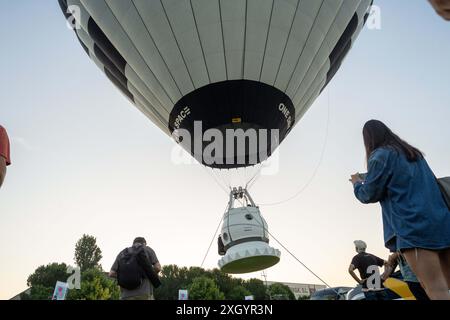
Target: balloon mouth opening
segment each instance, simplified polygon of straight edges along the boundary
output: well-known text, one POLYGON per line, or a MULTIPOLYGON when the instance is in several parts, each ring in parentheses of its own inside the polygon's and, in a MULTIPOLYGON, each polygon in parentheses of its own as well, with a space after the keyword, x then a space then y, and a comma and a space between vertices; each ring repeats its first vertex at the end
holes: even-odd
POLYGON ((277 88, 261 82, 249 80, 230 80, 210 84, 197 89, 181 98, 175 105, 170 113, 168 127, 170 132, 176 141, 199 162, 208 167, 219 169, 232 169, 256 165, 268 159, 278 147, 293 127, 295 122, 295 109, 291 98, 277 88))

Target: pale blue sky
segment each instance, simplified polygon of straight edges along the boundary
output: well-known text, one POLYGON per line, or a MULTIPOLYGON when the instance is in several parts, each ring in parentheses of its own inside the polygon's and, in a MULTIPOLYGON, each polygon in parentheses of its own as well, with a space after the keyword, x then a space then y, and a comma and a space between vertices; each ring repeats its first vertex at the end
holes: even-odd
MULTIPOLYGON (((12 161, 5 184, 0 193, 0 299, 8 298, 26 288, 26 278, 37 266, 51 262, 72 263, 75 242, 84 232, 96 236, 104 256, 102 264, 108 270, 117 253, 138 235, 145 236, 156 251, 162 264, 199 265, 227 201, 227 196, 201 166, 176 166, 169 161, 173 143, 123 97, 86 56, 65 22, 56 1, 0 0, 0 35, 2 42, 0 57, 0 123, 8 129, 12 144, 12 161)), ((251 190, 256 202, 265 203, 281 200, 294 194, 308 182, 319 160, 325 138, 328 104, 330 98, 330 120, 326 151, 317 175, 299 197, 280 206, 261 207, 272 233, 311 268, 333 285, 350 285, 352 281, 346 270, 353 253, 353 239, 365 239, 371 252, 384 256, 388 255, 383 246, 379 205, 363 206, 354 199, 348 177, 352 172, 364 170, 364 152, 360 130, 367 119, 376 118, 383 120, 404 138, 424 151, 437 176, 449 175, 450 99, 450 24, 437 16, 425 0, 378 0, 382 15, 382 29, 374 31, 365 29, 330 87, 315 103, 282 146, 280 174, 261 178, 251 190)), ((316 279, 282 250, 282 261, 275 267, 268 270, 268 280, 318 283, 316 279)), ((206 267, 215 267, 218 257, 214 246, 206 262, 206 267)))

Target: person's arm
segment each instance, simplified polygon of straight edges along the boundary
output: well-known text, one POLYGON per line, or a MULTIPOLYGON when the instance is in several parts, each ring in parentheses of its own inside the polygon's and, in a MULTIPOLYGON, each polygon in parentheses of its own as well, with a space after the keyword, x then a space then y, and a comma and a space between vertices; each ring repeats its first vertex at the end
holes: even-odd
POLYGON ((157 262, 153 265, 154 270, 156 273, 160 273, 162 269, 160 264, 161 263, 157 262))
POLYGON ((390 267, 389 262, 376 256, 375 257, 377 261, 377 266, 379 267, 383 267, 384 269, 383 274, 380 275, 380 279, 383 281, 384 281, 388 278, 383 278, 385 275, 388 270, 389 272, 390 267))
POLYGON ((6 159, 4 157, 0 156, 0 187, 2 186, 5 178, 7 169, 6 168, 6 159))
POLYGON ((392 275, 392 274, 395 270, 397 266, 398 253, 394 253, 390 255, 386 263, 385 265, 384 263, 384 272, 381 276, 381 279, 384 281, 392 275))
POLYGON ((450 0, 429 0, 430 3, 438 14, 443 18, 448 21, 450 21, 450 0))
POLYGON ((362 284, 363 282, 363 280, 358 277, 355 272, 356 267, 352 264, 350 264, 348 271, 349 273, 352 277, 358 284, 362 284))
POLYGON ((110 270, 109 275, 109 277, 113 278, 117 278, 117 272, 113 270, 110 270))
POLYGON ((147 251, 146 252, 149 257, 151 263, 153 267, 153 270, 158 274, 162 269, 158 259, 154 250, 149 247, 147 247, 147 251))
POLYGON ((117 278, 118 262, 118 257, 117 257, 109 273, 109 277, 113 278, 117 278))
POLYGON ((390 150, 381 149, 376 151, 369 159, 368 170, 367 176, 364 182, 358 181, 354 183, 354 194, 359 201, 365 204, 378 202, 383 199, 386 191, 386 186, 391 176, 391 171, 388 162, 390 154, 390 150))

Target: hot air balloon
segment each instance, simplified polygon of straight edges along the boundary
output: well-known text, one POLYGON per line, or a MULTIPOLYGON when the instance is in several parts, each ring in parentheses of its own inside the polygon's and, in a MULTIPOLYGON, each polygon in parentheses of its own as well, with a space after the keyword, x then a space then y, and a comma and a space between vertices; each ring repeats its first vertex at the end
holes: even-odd
MULTIPOLYGON (((96 0, 58 0, 67 19, 73 23, 76 35, 87 54, 132 103, 166 134, 172 137, 199 162, 211 168, 227 169, 251 166, 266 160, 287 136, 335 75, 364 25, 374 0, 96 0)), ((236 218, 236 223, 244 225, 250 221, 230 207, 228 217, 236 218)), ((252 205, 247 209, 263 226, 263 232, 266 227, 257 207, 252 205)), ((265 246, 262 251, 271 252, 274 262, 279 255, 265 246)), ((243 193, 230 192, 233 197, 243 193)), ((267 244, 263 236, 259 242, 267 244)), ((255 250, 247 250, 252 257, 255 250)))

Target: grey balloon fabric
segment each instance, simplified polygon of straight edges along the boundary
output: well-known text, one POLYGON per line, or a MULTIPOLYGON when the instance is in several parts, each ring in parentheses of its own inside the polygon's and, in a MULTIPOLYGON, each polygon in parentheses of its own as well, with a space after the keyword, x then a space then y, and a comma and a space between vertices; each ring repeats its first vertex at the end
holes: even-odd
POLYGON ((233 128, 280 129, 280 143, 300 119, 334 76, 365 23, 373 0, 94 0, 58 0, 67 18, 78 19, 79 28, 74 29, 79 40, 88 55, 116 86, 155 124, 168 135, 181 128, 193 131, 194 121, 204 121, 203 132, 212 128, 224 129, 233 128), (79 16, 72 15, 71 8, 77 8, 79 16))

